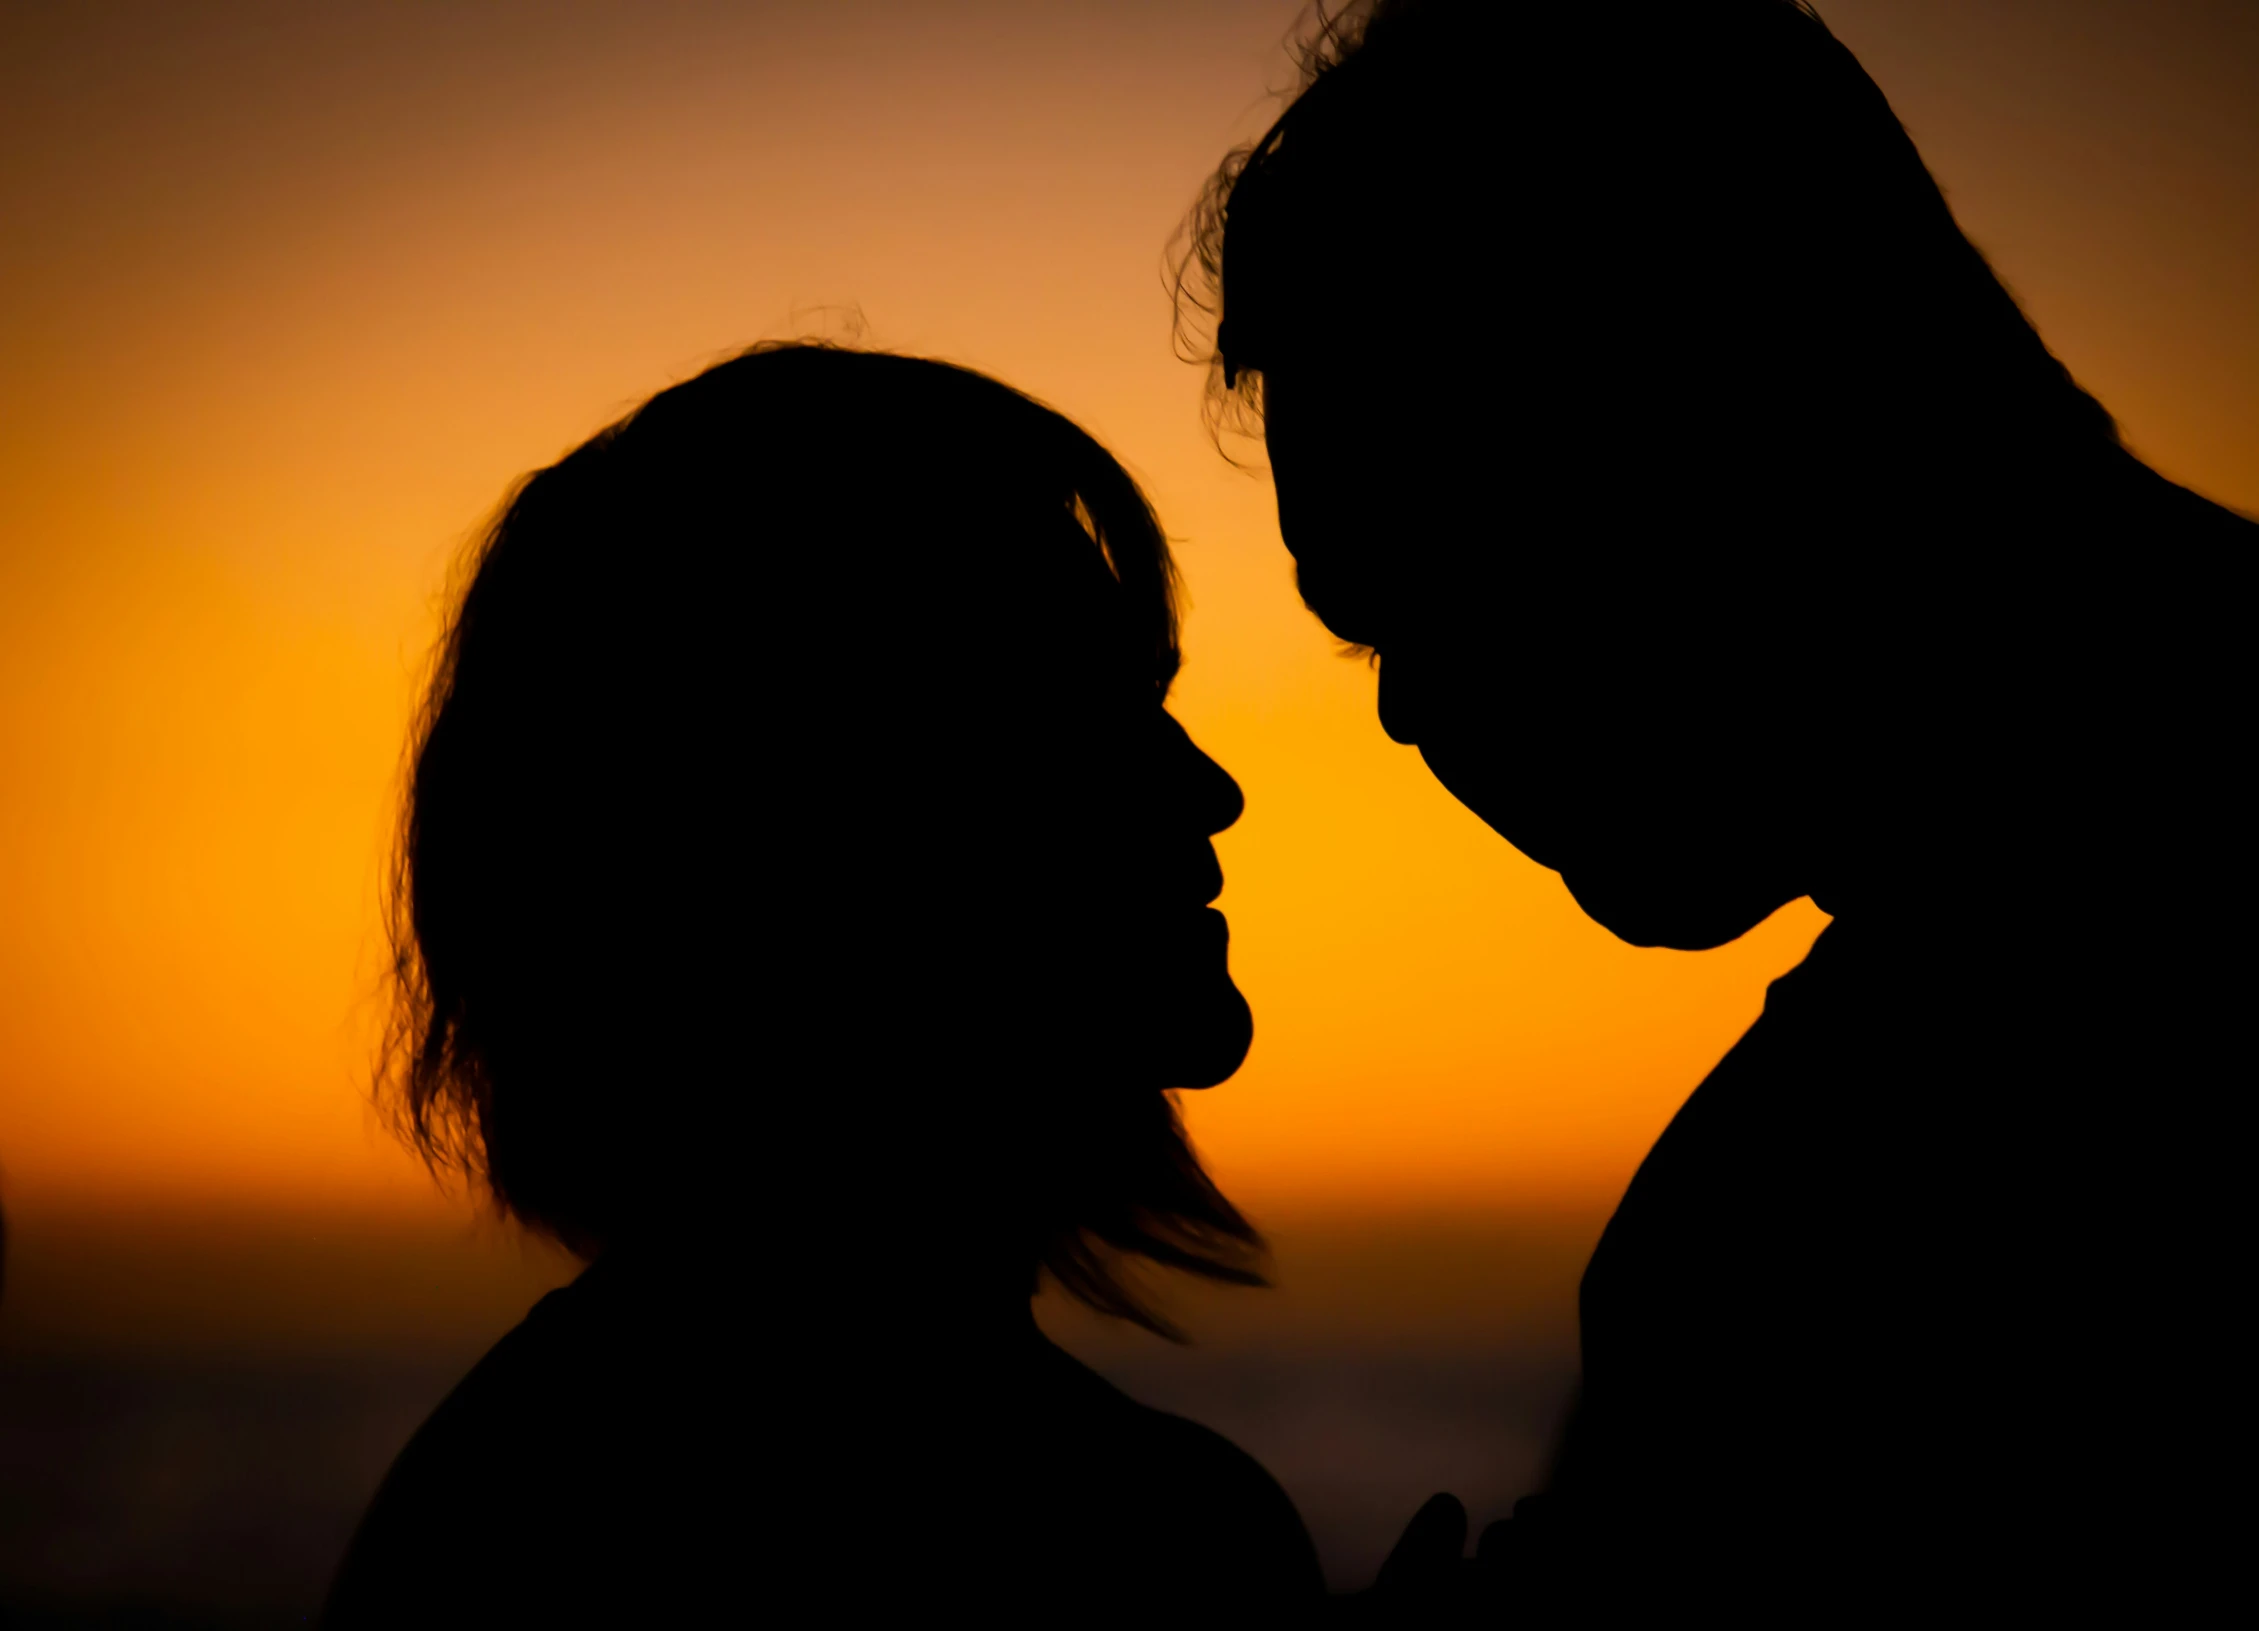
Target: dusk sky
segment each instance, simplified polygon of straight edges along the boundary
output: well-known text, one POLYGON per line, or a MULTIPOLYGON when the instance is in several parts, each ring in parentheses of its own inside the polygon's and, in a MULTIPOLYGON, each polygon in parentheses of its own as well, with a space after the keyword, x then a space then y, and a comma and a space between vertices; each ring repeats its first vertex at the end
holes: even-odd
MULTIPOLYGON (((0 1618, 36 1599, 100 1617, 170 1603, 180 1625, 302 1625, 397 1448, 475 1359, 577 1266, 444 1194, 377 1121, 368 1081, 386 997, 380 896, 409 721, 454 560, 512 485, 658 390, 757 340, 810 336, 933 355, 987 370, 1080 420, 1146 483, 1190 587, 1177 716, 1245 788, 1246 816, 1220 839, 1233 970, 1257 1017, 1246 1067, 1185 1110, 1210 1169, 1275 1243, 1276 1290, 1201 1287, 1163 1300, 1196 1339, 1181 1348, 1042 1297, 1044 1327, 1137 1399, 1210 1425, 1264 1463, 1298 1505, 1336 1589, 1365 1585, 1413 1509, 1447 1487, 1482 1521, 1540 1485, 1576 1378, 1578 1274, 1648 1145, 1826 923, 1807 900, 1713 953, 1636 950, 1610 937, 1378 729, 1374 679, 1298 603, 1259 443, 1203 428, 1203 372, 1173 354, 1167 247, 1216 162, 1276 117, 1304 0, 828 0, 822 4, 441 0, 387 4, 0 0, 0 1197, 9 1225, 0 1381, 0 1618)), ((1819 9, 1887 93, 1965 225, 2072 371, 2166 476, 2259 514, 2259 5, 2250 0, 1826 0, 1819 9)), ((1460 339, 1538 320, 1484 286, 1392 287, 1382 267, 1313 267, 1347 347, 1410 345, 1447 360, 1460 339)), ((716 1294, 795 1341, 794 1310, 763 1305, 772 1240, 739 1240, 716 1294)), ((1972 896, 1936 932, 2013 956, 2018 926, 1972 896)), ((796 679, 747 628, 756 706, 789 707, 796 679)), ((1502 234, 1517 178, 1544 155, 1496 154, 1502 234)), ((644 542, 620 571, 667 571, 663 542, 644 542)), ((874 1498, 879 1534, 924 1491, 874 1498)), ((1543 64, 1500 63, 1499 97, 1543 64)), ((905 1374, 939 1350, 905 1332, 905 1374)), ((747 784, 769 771, 749 720, 747 784)))
MULTIPOLYGON (((1298 606, 1255 444, 1226 461, 1201 428, 1201 373, 1172 356, 1163 250, 1209 169, 1274 115, 1293 0, 1113 5, 7 6, 0 30, 0 1183, 14 1211, 211 1199, 300 1211, 429 1208, 429 1182, 375 1124, 364 1090, 382 967, 376 895, 408 712, 449 560, 509 485, 650 393, 748 341, 812 333, 947 357, 991 371, 1082 420, 1145 480, 1179 549, 1193 601, 1177 713, 1247 789, 1246 818, 1221 840, 1236 973, 1257 1014, 1257 1044, 1242 1074, 1189 1109, 1217 1175, 1257 1213, 1599 1207, 1825 920, 1800 902, 1734 946, 1700 956, 1624 947, 1458 804, 1373 722, 1373 682, 1298 606)), ((1822 11, 1888 93, 1963 219, 2059 353, 2160 470, 2229 505, 2259 510, 2259 16, 2240 0, 1839 0, 1822 11)), ((1342 341, 1450 347, 1454 333, 1516 321, 1474 284, 1341 307, 1342 341)), ((1951 933, 1993 932, 1980 899, 1951 933)))

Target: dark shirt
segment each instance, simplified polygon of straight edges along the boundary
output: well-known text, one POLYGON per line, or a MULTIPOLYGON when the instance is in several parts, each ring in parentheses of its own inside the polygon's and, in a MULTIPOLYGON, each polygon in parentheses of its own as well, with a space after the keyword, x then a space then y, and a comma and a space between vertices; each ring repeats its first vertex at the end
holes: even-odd
POLYGON ((2215 1157, 2227 1020, 2218 964, 2189 924, 2158 918, 2159 946, 2118 920, 2049 945, 1966 933, 1917 946, 1859 942, 1848 923, 1828 928, 1804 965, 1773 984, 1761 1018, 1689 1100, 1639 1168, 1582 1283, 1583 1392, 1548 1494, 1521 1511, 1514 1546, 1531 1589, 1589 1610, 1703 1602, 1792 1617, 1946 1602, 2155 1612, 2178 1597, 2197 1602, 2225 1553, 2209 1548, 2222 1514, 2210 1472, 2241 1412, 2226 1332, 2243 1277, 2242 1234, 2229 1220, 2237 1182, 2215 1157))
POLYGON ((819 1350, 807 1329, 767 1335, 752 1308, 716 1309, 722 1288, 618 1270, 607 1261, 544 1300, 477 1365, 408 1443, 375 1497, 335 1579, 323 1621, 332 1628, 460 1623, 693 1623, 675 1616, 743 1617, 761 1609, 824 1605, 848 1620, 947 1601, 974 1613, 1040 1614, 1075 1623, 1240 1608, 1260 1613, 1316 1603, 1323 1589, 1313 1549, 1292 1503, 1256 1461, 1207 1428, 1139 1405, 1043 1338, 1026 1317, 986 1340, 935 1342, 909 1323, 819 1350))

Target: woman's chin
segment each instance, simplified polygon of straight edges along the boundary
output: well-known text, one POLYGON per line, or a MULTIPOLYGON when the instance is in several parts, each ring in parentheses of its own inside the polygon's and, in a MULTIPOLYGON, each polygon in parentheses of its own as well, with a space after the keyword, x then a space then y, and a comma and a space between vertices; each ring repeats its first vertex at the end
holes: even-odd
POLYGON ((1178 1022, 1165 1041, 1166 1083, 1168 1087, 1198 1090, 1219 1085, 1239 1070, 1252 1044, 1252 1013, 1242 994, 1226 980, 1222 992, 1205 992, 1197 1005, 1187 1003, 1177 1011, 1178 1022))

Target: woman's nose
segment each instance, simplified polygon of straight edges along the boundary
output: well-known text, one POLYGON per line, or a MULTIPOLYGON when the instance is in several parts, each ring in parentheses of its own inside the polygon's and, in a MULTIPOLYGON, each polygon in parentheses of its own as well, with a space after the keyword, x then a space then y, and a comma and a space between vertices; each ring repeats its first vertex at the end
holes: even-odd
POLYGON ((1244 794, 1236 780, 1215 760, 1196 749, 1207 785, 1204 796, 1202 830, 1211 835, 1222 832, 1237 822, 1245 808, 1244 794))
POLYGON ((1244 811, 1244 794, 1235 779, 1214 759, 1198 747, 1173 717, 1165 714, 1178 769, 1175 777, 1183 805, 1202 833, 1212 835, 1230 828, 1244 811))

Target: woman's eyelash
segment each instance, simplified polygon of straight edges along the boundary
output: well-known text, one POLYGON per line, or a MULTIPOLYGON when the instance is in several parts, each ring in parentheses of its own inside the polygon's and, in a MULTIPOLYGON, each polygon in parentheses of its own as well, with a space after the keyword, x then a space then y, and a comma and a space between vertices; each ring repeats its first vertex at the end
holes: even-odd
POLYGON ((1345 641, 1340 644, 1338 655, 1346 659, 1366 661, 1370 666, 1376 666, 1380 655, 1375 647, 1362 643, 1345 641))

